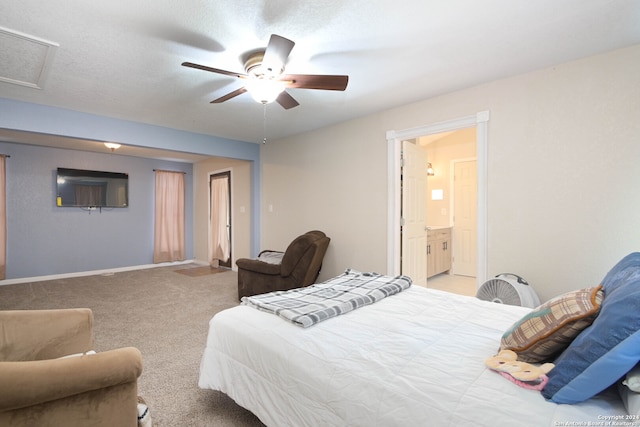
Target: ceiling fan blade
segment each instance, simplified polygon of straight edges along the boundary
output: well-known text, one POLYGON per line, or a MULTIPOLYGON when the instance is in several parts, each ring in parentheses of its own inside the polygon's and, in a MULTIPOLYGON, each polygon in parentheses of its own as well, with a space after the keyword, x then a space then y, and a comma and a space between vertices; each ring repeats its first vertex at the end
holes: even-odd
POLYGON ((283 108, 287 109, 287 110, 295 107, 299 105, 299 104, 290 94, 285 91, 284 91, 279 94, 279 95, 276 99, 276 100, 283 108))
POLYGON ((264 54, 262 65, 264 69, 268 70, 276 75, 280 73, 286 63, 288 57, 295 44, 294 42, 281 36, 274 34, 272 34, 264 54))
POLYGON ((247 92, 247 91, 246 87, 242 87, 229 93, 210 102, 211 103, 221 103, 235 97, 244 93, 247 92))
POLYGON ((189 62, 182 62, 182 66, 198 69, 211 72, 230 76, 240 78, 244 78, 248 77, 247 75, 240 73, 223 70, 202 65, 189 62))
POLYGON ((346 88, 348 83, 349 77, 345 75, 310 75, 292 74, 290 75, 284 75, 280 76, 279 80, 287 81, 287 87, 295 88, 344 91, 346 88))

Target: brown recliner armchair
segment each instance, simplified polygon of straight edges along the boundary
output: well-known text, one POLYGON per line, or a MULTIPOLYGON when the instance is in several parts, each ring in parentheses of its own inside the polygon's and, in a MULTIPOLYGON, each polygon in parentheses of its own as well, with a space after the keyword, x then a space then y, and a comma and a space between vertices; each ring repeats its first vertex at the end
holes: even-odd
POLYGON ((138 349, 130 347, 89 354, 82 354, 93 349, 93 315, 91 309, 62 309, 58 310, 22 310, 0 311, 0 426, 90 426, 94 427, 109 426, 137 427, 137 380, 142 371, 142 358, 138 349))
POLYGON ((331 239, 322 232, 315 230, 306 233, 296 238, 287 248, 285 252, 271 251, 262 251, 257 259, 238 259, 236 263, 238 267, 238 292, 239 300, 243 297, 280 290, 287 290, 307 286, 315 282, 319 274, 325 254, 331 239))

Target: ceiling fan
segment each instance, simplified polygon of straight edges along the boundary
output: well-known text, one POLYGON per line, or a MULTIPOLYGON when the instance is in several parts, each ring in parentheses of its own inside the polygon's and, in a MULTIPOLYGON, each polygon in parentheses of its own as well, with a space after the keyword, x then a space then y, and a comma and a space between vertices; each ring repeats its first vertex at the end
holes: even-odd
POLYGON ((256 101, 265 104, 276 101, 284 108, 289 109, 300 105, 285 89, 291 88, 344 91, 348 83, 348 75, 320 75, 284 74, 285 65, 288 57, 295 43, 290 40, 276 34, 272 34, 266 49, 253 52, 247 58, 244 65, 246 74, 223 70, 189 62, 182 62, 183 66, 235 77, 245 80, 244 86, 214 100, 210 103, 221 103, 249 91, 256 101))

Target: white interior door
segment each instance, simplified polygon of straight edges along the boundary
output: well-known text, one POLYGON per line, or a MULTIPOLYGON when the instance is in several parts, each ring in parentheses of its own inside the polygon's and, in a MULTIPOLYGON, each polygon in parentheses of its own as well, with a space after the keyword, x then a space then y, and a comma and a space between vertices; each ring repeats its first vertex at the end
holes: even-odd
POLYGON ((402 217, 401 236, 401 273, 412 278, 414 283, 420 285, 426 285, 427 273, 427 220, 426 216, 427 180, 427 159, 426 152, 411 141, 403 141, 402 188, 402 200, 401 213, 402 217))
POLYGON ((477 160, 455 161, 454 166, 454 211, 453 254, 453 274, 475 277, 477 273, 477 170, 477 160))

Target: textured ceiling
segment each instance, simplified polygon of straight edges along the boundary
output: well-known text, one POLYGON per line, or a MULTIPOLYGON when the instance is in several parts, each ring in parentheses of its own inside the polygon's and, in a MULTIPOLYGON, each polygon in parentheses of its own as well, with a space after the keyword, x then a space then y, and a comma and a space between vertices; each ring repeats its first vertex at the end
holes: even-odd
POLYGON ((272 139, 310 130, 485 82, 640 43, 640 2, 636 0, 397 0, 244 0, 188 1, 168 0, 104 1, 68 0, 61 2, 34 0, 1 0, 0 5, 0 27, 51 42, 54 52, 48 67, 44 64, 48 43, 33 49, 20 47, 4 32, 0 32, 0 75, 27 69, 26 76, 36 80, 41 89, 0 80, 0 97, 9 98, 251 142, 263 141, 263 108, 246 93, 222 104, 209 104, 211 100, 241 86, 240 80, 180 66, 181 62, 188 61, 242 73, 241 54, 266 45, 272 32, 296 41, 286 68, 287 73, 315 74, 349 74, 350 80, 346 92, 289 89, 301 106, 286 111, 275 103, 267 105, 267 136, 272 139), (40 67, 47 68, 41 77, 36 70, 40 67))

